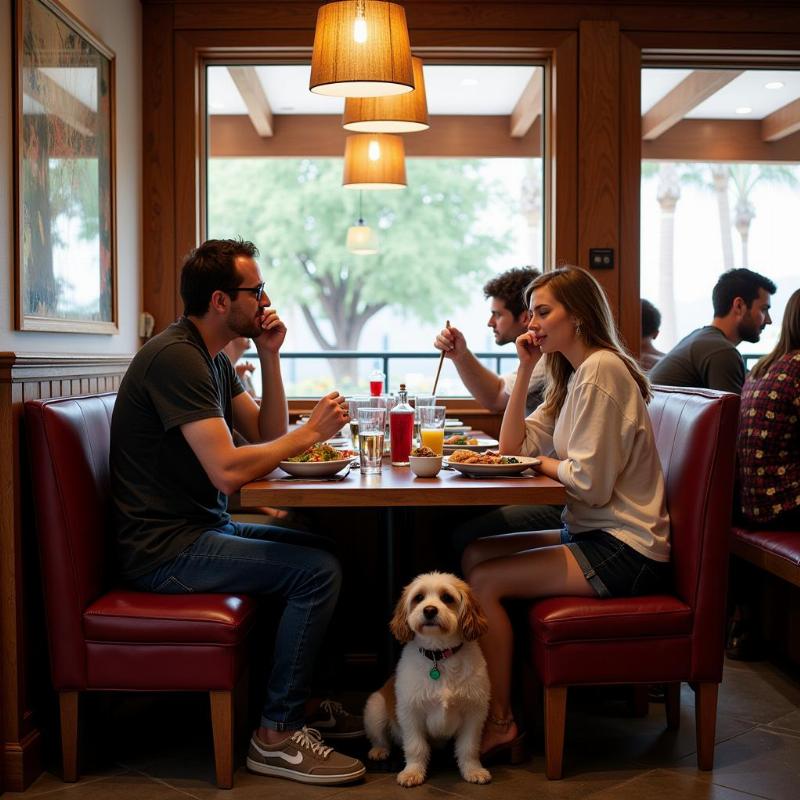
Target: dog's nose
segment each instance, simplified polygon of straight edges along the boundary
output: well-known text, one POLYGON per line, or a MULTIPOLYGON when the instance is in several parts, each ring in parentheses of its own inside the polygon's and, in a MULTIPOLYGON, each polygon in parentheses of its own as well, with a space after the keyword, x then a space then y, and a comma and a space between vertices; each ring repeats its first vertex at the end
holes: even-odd
POLYGON ((433 606, 426 606, 423 610, 424 617, 428 620, 434 619, 437 615, 437 608, 433 606))

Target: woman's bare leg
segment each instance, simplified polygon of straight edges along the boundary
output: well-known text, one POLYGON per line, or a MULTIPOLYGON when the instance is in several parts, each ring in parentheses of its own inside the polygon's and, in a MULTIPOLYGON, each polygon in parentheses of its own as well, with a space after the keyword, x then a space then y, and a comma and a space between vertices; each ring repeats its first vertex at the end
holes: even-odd
POLYGON ((481 752, 514 739, 519 731, 512 717, 510 700, 513 635, 511 624, 502 600, 512 598, 534 598, 560 595, 583 596, 596 596, 568 547, 559 544, 511 554, 476 563, 468 575, 468 580, 488 620, 488 630, 480 642, 486 660, 491 686, 490 719, 511 720, 508 725, 486 724, 481 745, 481 752))
POLYGON ((560 530, 542 530, 511 533, 476 539, 467 546, 462 557, 462 572, 466 577, 478 563, 491 559, 537 548, 560 544, 560 530))

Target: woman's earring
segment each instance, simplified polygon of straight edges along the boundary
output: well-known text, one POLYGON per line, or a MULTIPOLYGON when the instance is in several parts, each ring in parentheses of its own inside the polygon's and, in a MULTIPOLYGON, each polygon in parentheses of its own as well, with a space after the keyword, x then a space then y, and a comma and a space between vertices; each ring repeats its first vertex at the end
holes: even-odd
POLYGON ((575 323, 575 330, 576 336, 580 337, 582 333, 581 329, 581 325, 579 321, 575 323))

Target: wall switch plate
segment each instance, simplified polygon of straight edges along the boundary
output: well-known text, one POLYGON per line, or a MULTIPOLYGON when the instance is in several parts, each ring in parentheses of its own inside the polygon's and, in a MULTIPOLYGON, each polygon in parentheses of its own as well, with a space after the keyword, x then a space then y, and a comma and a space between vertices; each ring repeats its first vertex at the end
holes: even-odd
POLYGON ((589 253, 589 264, 592 269, 614 269, 614 250, 611 248, 590 248, 589 253))

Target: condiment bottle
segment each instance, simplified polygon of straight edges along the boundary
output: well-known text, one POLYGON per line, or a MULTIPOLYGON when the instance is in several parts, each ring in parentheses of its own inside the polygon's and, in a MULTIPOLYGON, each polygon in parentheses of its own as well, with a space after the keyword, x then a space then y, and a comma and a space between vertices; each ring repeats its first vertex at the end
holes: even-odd
POLYGON ((408 404, 408 397, 405 384, 401 384, 398 394, 398 401, 390 413, 390 443, 391 465, 396 466, 409 466, 409 458, 412 446, 412 439, 414 423, 414 409, 408 404))

